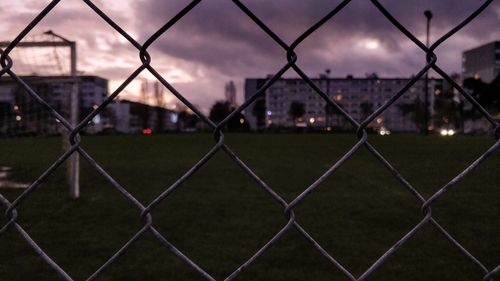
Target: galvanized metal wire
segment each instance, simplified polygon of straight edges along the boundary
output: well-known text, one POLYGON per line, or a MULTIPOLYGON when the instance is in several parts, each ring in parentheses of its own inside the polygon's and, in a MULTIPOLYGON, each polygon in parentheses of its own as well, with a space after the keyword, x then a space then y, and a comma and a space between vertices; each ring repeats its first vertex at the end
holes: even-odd
POLYGON ((500 265, 493 269, 489 269, 452 236, 433 216, 431 207, 459 182, 497 150, 500 145, 500 124, 468 93, 438 66, 435 51, 439 46, 482 13, 494 0, 486 0, 464 20, 428 47, 419 40, 409 31, 377 0, 370 1, 390 23, 422 50, 428 63, 413 78, 381 106, 360 123, 345 111, 316 85, 300 67, 295 49, 320 27, 330 20, 352 1, 344 0, 294 40, 291 44, 287 44, 244 4, 238 0, 232 1, 242 12, 283 49, 286 62, 254 95, 219 123, 215 123, 208 118, 165 79, 151 64, 152 58, 148 51, 152 43, 163 35, 183 17, 202 1, 193 0, 160 28, 141 45, 96 5, 90 0, 82 1, 93 11, 138 50, 140 64, 107 99, 77 125, 73 126, 46 102, 20 77, 11 70, 13 62, 8 55, 24 37, 47 15, 59 4, 61 0, 53 0, 38 14, 10 44, 5 50, 1 50, 0 63, 0 76, 8 75, 25 90, 32 98, 46 109, 69 133, 70 147, 27 188, 24 192, 11 202, 0 193, 0 203, 4 206, 7 223, 0 228, 0 238, 8 229, 13 229, 21 235, 36 253, 41 258, 64 280, 74 280, 71 276, 38 245, 18 222, 17 208, 73 154, 77 153, 100 174, 141 213, 142 227, 112 256, 86 280, 93 280, 104 274, 107 268, 148 231, 166 248, 206 280, 217 280, 178 249, 161 233, 153 225, 152 212, 156 207, 202 167, 219 151, 226 153, 238 167, 239 167, 276 201, 284 209, 284 222, 282 228, 256 252, 223 280, 233 280, 249 267, 292 228, 297 230, 318 252, 349 279, 358 281, 365 280, 404 244, 426 225, 431 225, 440 233, 468 259, 484 273, 482 280, 491 280, 500 274, 500 265), (148 204, 141 203, 123 186, 81 147, 79 134, 85 126, 123 91, 125 87, 143 71, 148 71, 213 130, 215 144, 198 162, 148 204), (294 70, 312 89, 330 105, 337 109, 346 120, 357 129, 357 142, 320 177, 290 202, 286 201, 243 162, 224 141, 223 129, 228 122, 239 114, 260 96, 264 95, 268 88, 290 69, 294 70), (465 169, 427 199, 421 195, 384 157, 368 140, 369 136, 365 130, 370 123, 402 96, 430 69, 434 71, 451 84, 466 100, 470 102, 493 127, 495 143, 465 169), (359 276, 355 276, 330 253, 318 243, 300 223, 294 212, 295 207, 301 203, 333 174, 362 147, 366 148, 421 205, 422 217, 420 221, 372 264, 359 276))

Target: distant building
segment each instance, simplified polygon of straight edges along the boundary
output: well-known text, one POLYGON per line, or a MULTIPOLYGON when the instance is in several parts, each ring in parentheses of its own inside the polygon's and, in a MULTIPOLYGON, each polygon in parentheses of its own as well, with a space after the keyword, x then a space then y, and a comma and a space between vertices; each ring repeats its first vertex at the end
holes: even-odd
POLYGON ((484 82, 489 83, 495 79, 500 73, 500 41, 495 41, 464 52, 462 59, 462 74, 463 79, 472 77, 483 80, 484 82))
MULTIPOLYGON (((345 118, 337 114, 331 113, 326 110, 326 103, 303 79, 285 78, 277 81, 260 97, 245 110, 246 118, 252 130, 274 127, 286 127, 303 126, 321 128, 350 128, 345 118), (294 101, 304 104, 305 113, 303 117, 296 120, 289 115, 290 105, 294 101)), ((322 77, 318 79, 312 79, 331 99, 337 103, 356 120, 363 120, 372 112, 393 96, 410 81, 410 78, 380 78, 374 76, 367 78, 332 78, 322 77)), ((424 98, 424 80, 419 80, 400 98, 377 118, 370 126, 378 130, 385 129, 396 132, 416 132, 421 130, 421 124, 417 124, 411 115, 402 109, 405 105, 423 104, 424 98)), ((248 100, 265 83, 266 79, 246 79, 245 86, 245 99, 248 100)), ((433 108, 434 95, 443 90, 443 80, 430 78, 429 83, 430 108, 433 108)))
POLYGON ((135 134, 150 130, 149 133, 155 133, 175 130, 177 129, 178 113, 164 108, 126 100, 116 100, 108 106, 111 112, 111 120, 112 127, 109 131, 128 134, 135 134))
MULTIPOLYGON (((0 135, 16 135, 31 134, 36 135, 40 134, 45 135, 58 134, 62 129, 62 127, 49 112, 49 111, 37 102, 18 84, 9 77, 5 76, 0 77, 0 135)), ((69 113, 69 100, 73 79, 69 76, 21 76, 20 78, 28 84, 39 96, 64 117, 68 119, 69 113)), ((108 95, 108 81, 103 78, 95 76, 78 76, 78 81, 80 113, 81 118, 90 112, 105 100, 108 95)), ((96 116, 83 131, 89 133, 96 133, 103 130, 103 124, 101 116, 96 116)))
POLYGON ((233 81, 229 81, 225 86, 225 94, 226 102, 227 100, 230 104, 235 105, 236 103, 236 89, 235 85, 233 81))

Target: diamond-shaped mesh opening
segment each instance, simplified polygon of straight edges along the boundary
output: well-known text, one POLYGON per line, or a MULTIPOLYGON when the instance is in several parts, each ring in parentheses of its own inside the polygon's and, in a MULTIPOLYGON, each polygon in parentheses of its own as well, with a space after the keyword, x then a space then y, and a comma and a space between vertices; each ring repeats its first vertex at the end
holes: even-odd
POLYGON ((204 268, 221 278, 228 275, 261 247, 278 231, 288 222, 283 215, 282 207, 278 204, 259 186, 240 169, 223 153, 219 152, 208 163, 170 195, 153 210, 154 224, 167 238, 200 264, 204 268))
POLYGON ((324 182, 296 208, 297 219, 306 230, 311 233, 324 248, 335 255, 355 276, 360 275, 382 254, 421 220, 419 201, 414 198, 366 149, 363 148, 348 160, 329 178, 324 182))

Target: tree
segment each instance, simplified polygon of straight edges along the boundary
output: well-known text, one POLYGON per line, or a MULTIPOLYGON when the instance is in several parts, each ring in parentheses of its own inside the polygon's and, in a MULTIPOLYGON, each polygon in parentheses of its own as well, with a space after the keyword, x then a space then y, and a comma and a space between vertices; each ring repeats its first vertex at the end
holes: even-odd
POLYGON ((191 113, 187 108, 184 108, 183 110, 178 113, 178 123, 179 129, 190 128, 195 128, 199 120, 199 117, 195 114, 191 113))
MULTIPOLYGON (((212 107, 210 111, 209 117, 213 122, 218 123, 222 121, 230 114, 235 110, 234 106, 228 101, 217 101, 212 107)), ((229 131, 237 131, 244 130, 248 129, 248 124, 246 121, 244 116, 241 112, 237 114, 227 122, 226 127, 229 131)))
POLYGON ((372 103, 368 101, 363 101, 360 105, 360 109, 362 116, 362 120, 365 120, 373 111, 373 103, 372 103))
POLYGON ((424 103, 417 97, 413 103, 407 103, 397 104, 398 109, 400 110, 404 117, 405 116, 409 116, 411 119, 415 124, 423 133, 424 130, 423 125, 425 112, 424 103))
POLYGON ((434 100, 434 110, 433 123, 436 128, 440 128, 447 127, 451 124, 456 128, 461 128, 460 119, 460 101, 455 98, 453 87, 449 87, 441 91, 436 92, 434 100))
MULTIPOLYGON (((340 129, 345 130, 347 126, 346 121, 347 121, 345 117, 341 114, 340 110, 339 110, 336 108, 327 103, 326 103, 325 107, 325 111, 326 121, 327 126, 331 126, 332 121, 332 117, 335 115, 339 116, 342 123, 337 125, 341 126, 340 127, 340 129)), ((343 104, 339 103, 338 102, 338 106, 343 109, 345 110, 343 104)))
POLYGON ((302 102, 296 101, 292 101, 292 102, 290 105, 289 112, 288 112, 294 121, 294 122, 298 119, 304 116, 305 112, 305 106, 302 102))
POLYGON ((213 122, 218 123, 225 119, 234 109, 233 109, 231 104, 227 101, 217 101, 212 107, 210 110, 209 117, 213 122))
POLYGON ((265 119, 266 109, 266 103, 265 98, 258 98, 254 103, 254 105, 252 109, 252 113, 256 118, 257 128, 261 129, 265 127, 265 123, 266 117, 265 119))
POLYGON ((150 122, 150 106, 140 103, 132 103, 130 107, 131 114, 139 117, 141 128, 149 128, 150 122))
MULTIPOLYGON (((470 93, 475 100, 483 107, 488 111, 493 114, 500 114, 500 74, 497 78, 490 83, 485 83, 480 79, 468 78, 464 80, 464 87, 470 90, 470 93)), ((481 118, 482 115, 479 112, 475 107, 468 107, 464 112, 464 117, 467 118, 476 119, 481 118)))
POLYGON ((13 106, 8 102, 0 102, 0 134, 4 134, 8 133, 11 129, 10 127, 12 126, 11 121, 14 120, 14 115, 13 106))
POLYGON ((327 104, 326 102, 324 111, 325 109, 326 124, 327 126, 331 126, 331 120, 333 116, 337 111, 335 108, 328 103, 327 104))

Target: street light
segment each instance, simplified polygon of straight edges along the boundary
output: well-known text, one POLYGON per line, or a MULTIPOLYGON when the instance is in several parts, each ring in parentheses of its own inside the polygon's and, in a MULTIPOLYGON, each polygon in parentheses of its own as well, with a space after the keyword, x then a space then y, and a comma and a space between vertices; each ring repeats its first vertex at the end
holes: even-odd
POLYGON ((329 76, 331 72, 331 70, 330 69, 326 69, 325 71, 326 75, 325 74, 326 82, 327 86, 326 91, 327 96, 329 96, 330 89, 329 86, 329 76))
MULTIPOLYGON (((330 68, 325 70, 326 76, 325 74, 326 82, 326 94, 329 98, 330 97, 329 92, 330 94, 330 81, 329 76, 331 72, 330 68)), ((328 112, 329 108, 329 104, 327 102, 325 106, 326 127, 330 127, 331 120, 330 119, 330 113, 328 112)))
MULTIPOLYGON (((429 124, 429 94, 428 85, 429 81, 428 70, 425 75, 425 79, 424 94, 425 94, 424 101, 424 134, 428 136, 429 130, 428 131, 429 124)), ((429 48, 430 22, 431 20, 433 15, 431 11, 427 9, 424 13, 424 14, 427 20, 426 31, 426 47, 429 48)))

